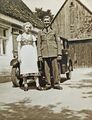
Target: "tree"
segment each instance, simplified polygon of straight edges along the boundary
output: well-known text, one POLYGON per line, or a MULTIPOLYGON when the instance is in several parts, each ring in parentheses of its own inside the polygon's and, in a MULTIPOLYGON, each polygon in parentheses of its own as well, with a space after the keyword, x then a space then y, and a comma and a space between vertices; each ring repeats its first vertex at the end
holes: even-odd
POLYGON ((49 15, 51 18, 52 21, 54 15, 52 14, 50 9, 47 9, 47 11, 45 11, 41 8, 35 8, 35 12, 34 13, 39 19, 43 21, 44 16, 49 15))

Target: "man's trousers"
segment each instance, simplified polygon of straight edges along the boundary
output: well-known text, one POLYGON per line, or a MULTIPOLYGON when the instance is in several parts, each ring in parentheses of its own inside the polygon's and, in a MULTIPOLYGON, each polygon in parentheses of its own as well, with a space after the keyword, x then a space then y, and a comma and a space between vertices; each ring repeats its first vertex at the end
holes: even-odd
POLYGON ((60 72, 58 62, 56 57, 52 57, 50 58, 43 58, 44 67, 44 71, 47 84, 52 84, 50 85, 59 84, 60 80, 60 72))

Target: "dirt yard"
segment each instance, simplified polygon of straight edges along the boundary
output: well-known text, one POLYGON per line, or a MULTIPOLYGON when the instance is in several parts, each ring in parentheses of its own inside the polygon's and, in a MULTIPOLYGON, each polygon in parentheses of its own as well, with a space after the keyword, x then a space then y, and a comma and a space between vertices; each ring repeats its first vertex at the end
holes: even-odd
POLYGON ((63 90, 58 90, 52 89, 44 91, 37 91, 36 89, 30 88, 26 93, 23 89, 17 88, 13 88, 11 82, 3 83, 0 84, 0 120, 92 120, 92 68, 84 68, 86 69, 80 68, 82 69, 74 69, 73 73, 72 71, 72 76, 71 80, 64 81, 61 85, 63 88, 63 90))

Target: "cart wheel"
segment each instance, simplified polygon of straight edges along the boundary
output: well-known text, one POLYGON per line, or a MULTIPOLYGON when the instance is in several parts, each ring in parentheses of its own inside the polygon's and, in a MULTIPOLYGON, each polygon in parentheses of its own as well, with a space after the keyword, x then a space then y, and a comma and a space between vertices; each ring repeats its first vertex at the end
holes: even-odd
POLYGON ((14 87, 19 87, 19 80, 16 75, 17 69, 18 68, 13 68, 12 66, 11 75, 11 80, 13 84, 14 87))
POLYGON ((71 79, 71 72, 67 72, 69 73, 66 73, 66 76, 67 80, 71 79))

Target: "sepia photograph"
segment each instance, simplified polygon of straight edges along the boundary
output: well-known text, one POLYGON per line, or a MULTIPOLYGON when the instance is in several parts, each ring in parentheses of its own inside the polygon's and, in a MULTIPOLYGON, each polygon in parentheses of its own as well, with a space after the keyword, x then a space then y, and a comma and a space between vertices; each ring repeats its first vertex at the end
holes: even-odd
POLYGON ((0 120, 92 120, 92 0, 0 0, 0 120))

